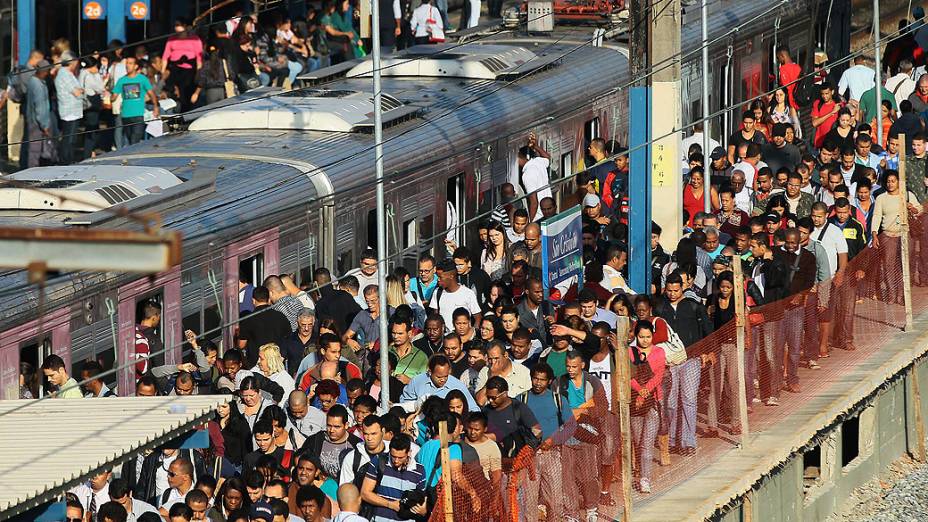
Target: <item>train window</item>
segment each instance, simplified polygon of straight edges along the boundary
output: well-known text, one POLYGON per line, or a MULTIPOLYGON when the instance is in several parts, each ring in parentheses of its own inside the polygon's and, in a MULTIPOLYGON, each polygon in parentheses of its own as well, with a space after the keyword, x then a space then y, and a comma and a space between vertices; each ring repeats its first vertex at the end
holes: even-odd
MULTIPOLYGON (((182 318, 182 327, 184 331, 190 330, 198 334, 202 333, 201 314, 201 309, 196 312, 188 315, 182 318)), ((185 343, 184 350, 186 351, 188 347, 185 343)))
MULTIPOLYGON (((141 324, 145 318, 156 312, 160 315, 163 310, 163 304, 164 298, 163 291, 159 291, 136 298, 136 324, 141 324)), ((153 335, 161 340, 162 348, 161 353, 152 353, 151 358, 150 367, 159 366, 165 364, 165 354, 163 353, 164 339, 164 331, 162 323, 160 322, 152 327, 153 335)), ((155 351, 153 347, 152 351, 155 351)))
POLYGON ((52 353, 52 343, 50 337, 44 337, 26 341, 20 344, 20 362, 27 362, 32 366, 35 376, 32 383, 27 383, 34 397, 37 398, 44 396, 45 391, 48 387, 48 383, 41 368, 46 357, 52 353))
MULTIPOLYGON (((115 367, 116 354, 114 349, 107 348, 96 352, 96 359, 101 365, 105 373, 111 370, 115 367)), ((104 382, 110 389, 115 389, 117 385, 117 372, 113 372, 102 377, 104 382)))
POLYGON ((561 155, 560 164, 560 178, 565 179, 570 178, 573 174, 573 153, 569 151, 561 155))
POLYGON ((205 334, 206 339, 214 340, 217 344, 221 344, 222 334, 220 327, 222 322, 219 313, 218 306, 214 304, 215 305, 204 308, 203 313, 203 329, 201 333, 205 334))
POLYGON ((416 247, 418 238, 417 233, 417 223, 415 219, 411 219, 403 222, 403 247, 402 266, 414 274, 415 272, 418 255, 416 247))
POLYGON ((241 258, 239 262, 239 280, 255 286, 261 285, 265 279, 264 271, 264 255, 262 251, 252 256, 245 258, 241 258))
POLYGON ((368 247, 377 250, 377 213, 375 208, 368 211, 367 218, 367 229, 368 247))
POLYGON ((432 237, 434 233, 434 218, 431 213, 423 218, 419 233, 419 249, 420 253, 432 253, 432 247, 434 243, 434 238, 432 237))
POLYGON ((464 200, 465 196, 464 173, 461 173, 447 180, 446 189, 446 198, 447 203, 446 210, 446 228, 448 231, 447 238, 459 246, 463 245, 461 230, 457 226, 465 220, 465 205, 464 200))
POLYGON ((349 250, 339 253, 336 260, 336 270, 339 277, 343 276, 353 268, 354 269, 353 254, 349 246, 349 250))

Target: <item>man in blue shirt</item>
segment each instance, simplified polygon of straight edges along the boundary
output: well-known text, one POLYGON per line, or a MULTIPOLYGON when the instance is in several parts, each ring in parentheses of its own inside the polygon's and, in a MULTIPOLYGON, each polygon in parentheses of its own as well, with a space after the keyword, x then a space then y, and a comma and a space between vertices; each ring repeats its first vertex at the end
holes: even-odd
POLYGON ((561 447, 571 439, 576 427, 572 410, 559 394, 555 394, 550 388, 550 384, 554 379, 554 371, 546 362, 538 362, 531 370, 532 389, 520 397, 534 414, 542 429, 542 442, 536 455, 535 462, 536 467, 535 480, 529 475, 525 482, 525 504, 529 506, 538 505, 540 491, 542 502, 547 506, 548 520, 562 520, 564 512, 564 495, 561 491, 562 485, 562 474, 561 447))
MULTIPOLYGON (((383 453, 373 457, 361 487, 361 499, 374 507, 372 522, 402 520, 398 513, 401 508, 400 501, 404 492, 414 490, 425 490, 425 476, 424 467, 410 458, 411 440, 407 434, 398 434, 391 441, 388 459, 383 453), (386 462, 379 462, 382 458, 386 462)), ((424 515, 426 511, 425 501, 419 505, 411 507, 416 515, 424 515)))
POLYGON ((417 300, 427 309, 431 301, 432 295, 438 284, 438 279, 435 267, 435 261, 434 257, 428 254, 424 254, 419 258, 418 269, 418 277, 410 280, 409 290, 417 300))
POLYGON ((464 393, 467 399, 469 411, 478 411, 479 407, 467 387, 463 382, 451 375, 451 361, 445 354, 435 354, 428 360, 428 371, 413 378, 405 387, 401 396, 401 401, 417 401, 433 395, 443 398, 452 390, 458 390, 464 393))

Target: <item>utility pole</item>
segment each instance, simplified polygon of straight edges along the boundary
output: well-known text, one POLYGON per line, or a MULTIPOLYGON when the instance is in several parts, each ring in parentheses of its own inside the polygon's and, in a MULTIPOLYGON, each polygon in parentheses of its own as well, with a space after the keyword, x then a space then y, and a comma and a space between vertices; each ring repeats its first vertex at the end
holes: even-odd
POLYGON ((384 410, 389 409, 390 401, 389 378, 390 374, 388 356, 388 308, 386 294, 387 248, 383 169, 383 149, 381 61, 379 0, 373 0, 371 4, 372 10, 371 23, 374 114, 375 166, 376 188, 378 277, 380 316, 378 321, 379 325, 380 353, 379 362, 381 370, 381 405, 384 410))
POLYGON ((711 120, 707 119, 712 112, 709 101, 709 86, 711 71, 709 59, 708 32, 708 0, 702 0, 701 11, 702 51, 702 112, 704 119, 702 126, 703 131, 702 142, 704 170, 704 186, 710 189, 704 193, 704 212, 711 212, 711 174, 712 170, 710 155, 710 138, 711 120))
MULTIPOLYGON (((651 195, 653 219, 663 230, 661 241, 666 251, 674 250, 681 235, 682 183, 682 172, 679 165, 681 114, 680 106, 681 48, 682 13, 680 0, 652 0, 651 8, 649 60, 652 74, 650 78, 651 92, 651 110, 652 170, 651 195)), ((711 193, 707 189, 706 197, 711 193)))
POLYGON ((628 0, 630 18, 629 35, 629 59, 632 78, 637 79, 636 85, 646 86, 648 81, 638 79, 646 73, 648 65, 648 50, 649 44, 648 40, 650 17, 650 0, 628 0))

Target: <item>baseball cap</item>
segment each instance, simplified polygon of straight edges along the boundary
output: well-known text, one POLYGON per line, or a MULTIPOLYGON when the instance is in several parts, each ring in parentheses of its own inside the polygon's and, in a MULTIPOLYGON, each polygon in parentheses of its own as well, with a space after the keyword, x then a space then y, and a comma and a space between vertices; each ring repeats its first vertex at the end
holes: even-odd
POLYGON ((779 222, 781 219, 779 215, 774 212, 773 212, 766 214, 765 219, 766 222, 779 222))
POLYGON ((582 201, 584 207, 594 207, 600 204, 600 199, 597 195, 588 193, 584 197, 582 201))
POLYGON ((65 63, 65 64, 72 61, 77 59, 77 55, 72 51, 68 50, 63 52, 60 58, 60 62, 65 63))
POLYGON ((260 501, 252 505, 250 516, 252 520, 260 519, 265 521, 272 522, 274 517, 273 512, 268 502, 260 501))
POLYGON ((50 63, 45 59, 40 59, 36 64, 35 68, 38 69, 44 69, 49 67, 50 63))
POLYGON ((710 155, 710 159, 713 161, 717 161, 722 158, 726 155, 724 149, 721 147, 717 147, 712 150, 712 151, 710 155))

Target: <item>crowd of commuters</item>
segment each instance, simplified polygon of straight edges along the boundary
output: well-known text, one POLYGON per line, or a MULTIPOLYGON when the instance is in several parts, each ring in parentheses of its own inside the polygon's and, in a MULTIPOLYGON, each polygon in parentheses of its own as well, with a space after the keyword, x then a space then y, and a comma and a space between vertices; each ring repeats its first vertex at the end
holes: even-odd
MULTIPOLYGON (((376 253, 369 249, 360 254, 360 266, 335 282, 328 268, 315 269, 312 284, 300 289, 289 275, 268 276, 259 287, 241 282, 240 321, 233 345, 222 349, 188 331, 189 363, 157 367, 149 356, 161 350, 152 330, 160 321, 160 307, 148 304, 136 333, 136 395, 224 394, 230 399, 207 425, 210 447, 199 450, 157 449, 73 489, 67 505, 77 519, 132 520, 305 521, 423 520, 436 503, 436 487, 447 472, 457 499, 454 510, 490 521, 515 511, 526 520, 597 520, 600 507, 614 505, 612 482, 619 469, 616 357, 629 359, 635 487, 642 495, 651 492, 654 465, 697 456, 700 438, 739 433, 737 347, 734 330, 736 292, 744 293, 749 321, 743 371, 748 412, 778 407, 785 394, 801 394, 800 369, 819 370, 834 349, 854 351, 855 309, 867 300, 901 304, 902 286, 895 274, 905 216, 918 217, 928 196, 925 121, 928 116, 928 75, 914 76, 918 43, 883 61, 891 72, 877 108, 873 70, 861 59, 841 74, 836 86, 822 73, 811 97, 798 81, 803 72, 786 47, 778 49, 777 87, 771 96, 749 101, 735 134, 703 155, 701 129, 685 140, 682 239, 665 253, 658 225, 652 228, 651 287, 637 294, 628 284, 628 159, 616 142, 597 137, 589 142, 587 166, 559 207, 581 206, 583 285, 544 295, 540 220, 557 215, 558 205, 549 185, 549 156, 532 133, 518 153, 519 183, 499 186, 500 202, 478 226, 476 246, 447 243, 448 253, 419 256, 416 274, 396 266, 379 288, 376 253), (442 469, 439 447, 443 424, 449 433, 450 469, 442 469), (904 187, 897 169, 902 148, 909 153, 904 187), (746 285, 736 289, 733 262, 741 263, 746 285), (378 361, 386 349, 390 375, 384 375, 378 361), (380 339, 380 317, 388 320, 388 339, 380 339), (707 421, 697 430, 698 411, 705 407, 707 421), (389 385, 389 403, 381 401, 381 389, 389 385)), ((94 361, 82 366, 82 392, 59 357, 47 356, 41 370, 62 398, 111 396, 94 361)), ((231 34, 254 33, 255 22, 244 16, 231 34)), ((928 284, 925 262, 913 262, 916 284, 928 284)), ((177 43, 169 55, 182 56, 187 43, 177 43)), ((291 72, 282 59, 274 78, 291 72)), ((189 79, 202 65, 189 59, 189 79)), ((277 32, 300 34, 285 22, 277 32)), ((921 26, 903 23, 916 36, 921 26)), ((37 393, 24 384, 23 397, 37 393)))
MULTIPOLYGON (((161 134, 160 126, 151 127, 146 124, 164 114, 189 111, 262 86, 273 85, 288 88, 299 86, 298 75, 365 55, 370 49, 370 40, 361 40, 358 2, 350 0, 327 0, 307 5, 304 15, 294 19, 283 9, 257 14, 243 14, 241 9, 229 21, 193 26, 185 19, 176 19, 172 36, 143 45, 128 45, 118 40, 110 41, 107 51, 79 57, 66 38, 54 40, 48 52, 38 49, 31 51, 25 65, 13 71, 4 98, 20 104, 24 127, 19 163, 22 168, 53 164, 69 164, 161 134)), ((381 39, 384 50, 400 50, 414 44, 440 43, 450 29, 447 0, 424 0, 418 8, 407 0, 381 0, 381 39)), ((461 28, 475 26, 479 20, 480 0, 465 1, 461 28)))

